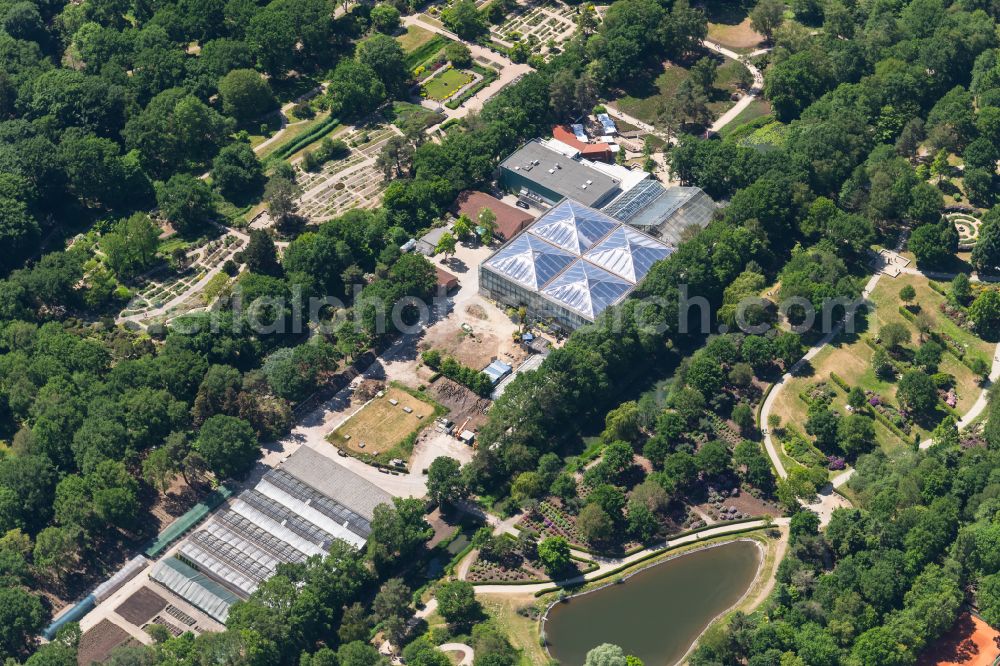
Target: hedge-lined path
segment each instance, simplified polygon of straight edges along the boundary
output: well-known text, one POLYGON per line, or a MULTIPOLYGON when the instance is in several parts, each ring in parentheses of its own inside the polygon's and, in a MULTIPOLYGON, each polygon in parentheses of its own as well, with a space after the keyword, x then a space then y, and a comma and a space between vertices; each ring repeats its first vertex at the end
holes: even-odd
MULTIPOLYGON (((764 519, 722 525, 673 539, 653 547, 647 548, 622 558, 606 558, 580 553, 598 562, 598 568, 590 572, 559 581, 521 585, 483 584, 474 584, 475 591, 481 594, 519 595, 536 593, 556 587, 572 586, 599 579, 618 569, 637 563, 663 551, 717 537, 765 527, 769 525, 782 526, 787 525, 791 519, 779 518, 771 521, 764 519)), ((786 531, 782 530, 782 539, 786 531)))

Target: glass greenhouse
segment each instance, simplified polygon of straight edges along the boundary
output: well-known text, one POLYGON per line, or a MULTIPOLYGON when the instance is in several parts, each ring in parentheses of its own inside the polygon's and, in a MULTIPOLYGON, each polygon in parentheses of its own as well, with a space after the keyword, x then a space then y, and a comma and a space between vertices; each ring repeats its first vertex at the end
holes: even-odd
POLYGON ((603 212, 619 221, 624 222, 646 233, 671 246, 675 247, 680 243, 684 230, 692 226, 701 229, 707 226, 715 214, 718 205, 703 191, 696 187, 665 187, 654 179, 642 182, 604 207, 603 212))
POLYGON ((480 290, 485 296, 513 307, 525 306, 531 317, 550 322, 563 330, 572 330, 594 321, 607 308, 623 300, 647 274, 655 262, 666 258, 673 251, 669 246, 599 211, 572 200, 564 199, 480 265, 480 290))
POLYGON ((344 541, 356 548, 362 548, 371 532, 371 517, 375 506, 392 500, 389 495, 374 485, 318 453, 303 447, 279 468, 268 470, 254 487, 241 492, 197 530, 182 541, 174 555, 158 563, 151 572, 151 579, 220 622, 225 622, 231 605, 240 599, 248 597, 284 563, 302 563, 312 556, 325 555, 335 540, 344 541), (302 477, 329 480, 318 484, 327 490, 318 489, 314 483, 307 483, 302 477), (306 475, 288 470, 307 470, 306 475))

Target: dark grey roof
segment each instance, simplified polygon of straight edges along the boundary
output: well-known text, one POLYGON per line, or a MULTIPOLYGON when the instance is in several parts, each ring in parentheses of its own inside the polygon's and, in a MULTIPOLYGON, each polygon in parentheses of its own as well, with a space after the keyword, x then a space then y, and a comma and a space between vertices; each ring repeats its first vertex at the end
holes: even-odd
POLYGON ((332 460, 306 446, 302 446, 279 468, 296 477, 329 498, 369 521, 373 518, 374 508, 380 504, 392 504, 392 496, 377 486, 332 460))
POLYGON ((599 204, 621 187, 620 181, 579 161, 565 156, 544 146, 537 139, 527 143, 503 161, 500 166, 516 173, 564 197, 570 198, 588 206, 599 204))

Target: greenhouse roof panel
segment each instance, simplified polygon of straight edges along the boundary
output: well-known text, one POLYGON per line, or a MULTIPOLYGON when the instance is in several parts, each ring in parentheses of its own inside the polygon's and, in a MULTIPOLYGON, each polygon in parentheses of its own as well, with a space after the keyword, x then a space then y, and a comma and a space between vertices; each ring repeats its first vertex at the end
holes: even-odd
POLYGON ((617 229, 584 255, 585 259, 608 271, 624 278, 633 284, 640 282, 650 270, 653 264, 668 257, 672 252, 671 248, 653 238, 624 225, 617 229))

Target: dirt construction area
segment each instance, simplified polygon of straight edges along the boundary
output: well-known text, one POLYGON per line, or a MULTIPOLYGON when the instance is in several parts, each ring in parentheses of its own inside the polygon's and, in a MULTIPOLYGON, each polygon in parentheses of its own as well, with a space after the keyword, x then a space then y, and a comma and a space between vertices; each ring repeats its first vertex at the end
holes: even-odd
POLYGON ((486 413, 492 402, 487 398, 482 398, 469 389, 449 379, 441 377, 428 387, 428 392, 440 403, 449 409, 448 418, 454 422, 459 430, 476 430, 486 419, 486 413))
POLYGON ((398 388, 390 387, 382 396, 375 398, 330 434, 330 441, 339 446, 374 455, 391 449, 411 434, 432 422, 435 410, 434 406, 417 398, 398 388))
POLYGON ((469 332, 453 322, 449 325, 438 325, 431 328, 417 347, 422 351, 433 348, 439 351, 445 356, 452 356, 464 365, 479 370, 489 365, 499 354, 505 362, 517 366, 527 355, 522 348, 511 343, 511 338, 500 339, 492 330, 489 321, 485 319, 484 306, 470 303, 466 305, 463 312, 458 312, 456 318, 471 328, 469 332))
POLYGON ((517 326, 505 312, 479 295, 478 272, 480 263, 490 256, 494 248, 460 243, 454 256, 447 259, 437 256, 432 261, 459 279, 460 288, 454 295, 449 313, 427 329, 417 346, 420 351, 433 348, 453 357, 464 365, 477 369, 484 369, 491 361, 498 358, 516 367, 526 358, 527 352, 514 341, 512 334, 517 331, 517 326))

